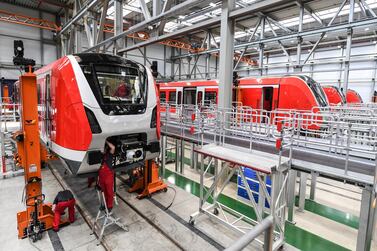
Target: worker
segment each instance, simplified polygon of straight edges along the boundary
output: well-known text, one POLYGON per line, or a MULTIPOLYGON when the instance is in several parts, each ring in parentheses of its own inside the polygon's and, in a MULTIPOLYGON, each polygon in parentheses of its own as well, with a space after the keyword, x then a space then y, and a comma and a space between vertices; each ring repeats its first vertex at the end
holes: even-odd
POLYGON ((105 198, 105 202, 108 210, 111 211, 113 207, 114 193, 114 183, 113 160, 113 156, 115 152, 115 147, 111 142, 107 141, 106 141, 104 154, 103 157, 102 163, 99 170, 98 180, 98 184, 100 188, 104 194, 105 198))
POLYGON ((61 215, 65 214, 65 209, 68 208, 69 218, 69 220, 72 224, 75 220, 75 210, 74 208, 75 204, 75 200, 73 195, 71 191, 69 190, 63 190, 58 193, 55 198, 52 207, 52 209, 54 212, 53 230, 58 232, 59 228, 59 226, 61 215))
POLYGON ((130 90, 128 86, 126 85, 125 81, 121 81, 114 94, 112 95, 116 97, 124 98, 128 97, 130 94, 130 90))

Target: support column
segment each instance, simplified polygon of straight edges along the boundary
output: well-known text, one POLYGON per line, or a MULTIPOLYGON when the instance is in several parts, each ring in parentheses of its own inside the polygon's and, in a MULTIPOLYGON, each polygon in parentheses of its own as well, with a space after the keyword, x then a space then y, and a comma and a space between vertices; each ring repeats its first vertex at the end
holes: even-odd
POLYGON ((317 177, 320 175, 316 172, 312 172, 311 174, 311 178, 310 195, 310 200, 315 200, 315 191, 316 189, 317 177))
POLYGON ((163 135, 162 134, 161 139, 161 171, 160 175, 163 179, 165 176, 166 159, 166 154, 167 154, 166 150, 167 146, 167 137, 163 135))
MULTIPOLYGON (((350 59, 351 53, 352 39, 353 29, 351 28, 349 28, 347 32, 346 48, 346 52, 344 64, 344 73, 343 88, 343 92, 346 96, 346 94, 348 87, 349 77, 350 59)), ((349 23, 353 22, 354 16, 354 10, 355 0, 350 0, 349 3, 350 8, 349 13, 349 23)))
MULTIPOLYGON (((115 36, 123 32, 123 0, 114 0, 115 13, 114 26, 115 30, 113 31, 115 32, 114 35, 115 36)), ((114 54, 117 54, 117 51, 123 47, 125 43, 124 42, 124 38, 121 38, 116 41, 115 40, 114 49, 114 54)))
MULTIPOLYGON (((259 45, 259 65, 260 73, 261 77, 263 74, 263 70, 264 62, 263 64, 264 50, 264 45, 265 44, 261 43, 259 45)), ((260 39, 264 39, 265 22, 265 18, 264 16, 261 20, 261 26, 260 39)))
POLYGON ((180 166, 179 170, 180 174, 184 174, 184 170, 185 162, 184 164, 185 154, 185 141, 183 140, 181 140, 180 145, 180 166))
MULTIPOLYGON (((297 72, 302 72, 301 58, 302 46, 302 42, 303 40, 301 36, 298 36, 297 39, 297 54, 296 63, 296 67, 294 67, 294 71, 297 72)), ((303 5, 303 3, 300 7, 299 18, 299 23, 298 32, 302 32, 303 28, 304 7, 303 5)))
POLYGON ((293 217, 294 219, 295 198, 296 194, 296 187, 297 171, 295 170, 290 169, 289 171, 288 184, 288 189, 287 193, 288 193, 287 203, 288 209, 288 221, 293 222, 294 222, 293 217))
POLYGON ((370 250, 374 227, 375 223, 376 213, 376 208, 373 208, 372 205, 374 197, 373 194, 373 187, 368 186, 363 189, 362 193, 361 206, 359 220, 359 225, 358 234, 357 238, 356 251, 361 251, 370 250))
POLYGON ((299 206, 298 210, 302 212, 304 211, 305 202, 307 182, 308 173, 302 172, 300 172, 300 179, 299 196, 299 206))
POLYGON ((218 103, 220 108, 230 108, 232 103, 232 85, 233 67, 234 45, 234 21, 229 19, 229 12, 235 8, 235 0, 222 0, 221 26, 220 31, 221 40, 220 47, 220 57, 219 80, 219 99, 218 103))
POLYGON ((177 172, 178 174, 179 170, 179 160, 180 160, 179 156, 180 154, 179 141, 177 138, 175 141, 175 172, 177 172))

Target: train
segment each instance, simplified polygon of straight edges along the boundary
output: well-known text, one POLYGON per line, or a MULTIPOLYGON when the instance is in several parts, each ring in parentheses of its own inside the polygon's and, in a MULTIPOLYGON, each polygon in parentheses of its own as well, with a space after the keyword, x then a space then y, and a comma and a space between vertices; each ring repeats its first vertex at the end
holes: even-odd
MULTIPOLYGON (((302 75, 293 75, 295 76, 286 75, 288 76, 248 77, 238 79, 238 87, 233 89, 233 101, 237 102, 245 106, 255 109, 261 109, 266 111, 281 110, 304 110, 308 111, 312 110, 316 107, 327 107, 329 103, 325 93, 319 84, 310 77, 302 75), (236 89, 240 90, 237 93, 236 89)), ((165 102, 174 105, 209 105, 218 103, 218 80, 194 80, 190 81, 166 82, 159 85, 161 102, 165 102)))
POLYGON ((342 92, 338 87, 334 86, 324 86, 322 87, 328 99, 330 105, 343 105, 347 102, 346 99, 346 98, 342 92))
POLYGON ((106 139, 116 146, 114 161, 115 170, 121 170, 144 161, 156 158, 159 154, 159 139, 160 135, 159 102, 158 92, 155 81, 150 70, 143 65, 131 60, 117 56, 99 53, 82 53, 78 54, 65 56, 50 64, 35 71, 37 78, 38 106, 39 124, 41 143, 60 158, 68 170, 74 175, 89 176, 98 170, 101 163, 106 139))
POLYGON ((358 104, 363 103, 363 101, 361 97, 358 92, 354 91, 356 90, 348 89, 346 93, 346 97, 347 103, 353 103, 358 104))

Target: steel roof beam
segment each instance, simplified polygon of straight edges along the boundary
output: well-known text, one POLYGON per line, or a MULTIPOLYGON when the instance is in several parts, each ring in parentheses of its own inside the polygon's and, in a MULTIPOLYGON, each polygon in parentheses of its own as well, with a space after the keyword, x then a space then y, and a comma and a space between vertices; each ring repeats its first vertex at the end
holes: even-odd
POLYGON ((196 5, 200 2, 202 4, 206 4, 212 1, 210 0, 194 0, 190 1, 186 1, 180 4, 176 5, 169 10, 156 16, 152 17, 148 20, 146 20, 135 25, 130 27, 128 30, 124 31, 117 35, 107 39, 96 45, 92 47, 84 51, 86 52, 91 51, 108 43, 113 42, 126 36, 146 28, 147 27, 163 20, 167 18, 172 17, 178 15, 196 5))
POLYGON ((83 17, 86 13, 90 9, 96 5, 100 2, 102 2, 99 0, 91 0, 74 15, 66 24, 64 24, 61 30, 58 34, 59 35, 63 34, 64 33, 74 24, 83 17))
MULTIPOLYGON (((185 28, 183 28, 174 32, 170 33, 160 36, 151 38, 148 40, 126 48, 119 50, 119 52, 125 52, 129 51, 145 46, 155 43, 178 36, 194 31, 203 29, 220 23, 220 17, 214 17, 216 18, 209 19, 185 28)), ((250 14, 255 14, 268 8, 287 3, 291 1, 283 0, 266 0, 252 4, 248 7, 235 10, 229 13, 229 17, 235 18, 244 16, 250 14)))

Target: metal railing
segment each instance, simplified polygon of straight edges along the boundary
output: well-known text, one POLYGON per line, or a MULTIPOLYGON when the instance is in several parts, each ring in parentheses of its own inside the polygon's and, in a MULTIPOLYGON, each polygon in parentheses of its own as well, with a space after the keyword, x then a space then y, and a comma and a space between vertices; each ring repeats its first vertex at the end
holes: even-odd
POLYGON ((273 232, 273 216, 269 216, 264 219, 256 226, 227 248, 226 247, 225 251, 238 251, 242 250, 246 247, 260 235, 264 232, 264 250, 272 250, 272 237, 271 239, 273 232))
POLYGON ((300 149, 315 150, 344 160, 344 173, 347 175, 349 160, 357 158, 373 165, 377 155, 377 113, 372 109, 365 107, 338 107, 314 108, 310 111, 288 110, 281 110, 267 111, 244 106, 228 109, 221 109, 216 106, 205 106, 183 105, 179 106, 168 104, 161 104, 161 120, 163 124, 162 132, 173 132, 182 137, 193 137, 202 142, 223 144, 227 140, 235 139, 249 142, 249 148, 253 149, 253 142, 268 142, 273 144, 280 135, 277 127, 281 123, 283 134, 283 141, 292 147, 300 149))

